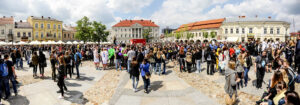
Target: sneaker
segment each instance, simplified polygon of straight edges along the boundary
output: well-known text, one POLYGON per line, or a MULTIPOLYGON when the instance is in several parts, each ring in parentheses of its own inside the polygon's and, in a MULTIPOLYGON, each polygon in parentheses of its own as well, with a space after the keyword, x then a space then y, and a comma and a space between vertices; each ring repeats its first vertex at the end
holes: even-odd
POLYGON ((135 92, 138 92, 138 89, 135 89, 135 92))
POLYGON ((18 93, 15 93, 15 96, 18 96, 18 93))
POLYGON ((64 96, 60 96, 57 98, 62 99, 64 98, 64 96))

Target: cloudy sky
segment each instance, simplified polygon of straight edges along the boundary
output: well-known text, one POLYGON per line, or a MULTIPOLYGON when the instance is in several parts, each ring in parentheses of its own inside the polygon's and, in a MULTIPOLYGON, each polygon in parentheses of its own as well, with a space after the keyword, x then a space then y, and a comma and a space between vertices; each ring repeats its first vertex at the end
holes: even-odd
MULTIPOLYGON (((66 24, 70 24, 75 25, 76 21, 84 16, 88 16, 92 20, 100 21, 110 27, 123 19, 151 19, 162 28, 167 27, 176 28, 180 25, 185 23, 210 19, 214 19, 228 17, 237 17, 244 14, 247 17, 255 17, 255 14, 262 18, 270 16, 274 19, 287 21, 293 23, 294 18, 296 30, 300 30, 300 0, 0 0, 0 16, 14 16, 18 20, 26 20, 28 16, 37 16, 52 17, 61 20, 66 24)), ((293 25, 291 25, 291 31, 293 31, 293 25)))

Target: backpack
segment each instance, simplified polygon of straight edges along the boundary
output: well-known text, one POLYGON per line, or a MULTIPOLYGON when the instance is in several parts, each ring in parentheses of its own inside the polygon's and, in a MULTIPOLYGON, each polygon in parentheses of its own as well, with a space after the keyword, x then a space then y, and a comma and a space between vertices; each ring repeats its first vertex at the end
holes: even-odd
POLYGON ((81 60, 78 54, 74 54, 76 55, 76 62, 74 63, 79 64, 81 63, 81 60))
POLYGON ((4 77, 8 75, 8 69, 7 64, 3 62, 3 63, 0 64, 0 76, 4 77))

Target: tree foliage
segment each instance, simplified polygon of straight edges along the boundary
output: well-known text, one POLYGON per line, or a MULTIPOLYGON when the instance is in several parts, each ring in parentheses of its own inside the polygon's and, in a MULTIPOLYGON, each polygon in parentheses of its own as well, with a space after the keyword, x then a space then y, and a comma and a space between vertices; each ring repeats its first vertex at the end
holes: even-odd
POLYGON ((178 32, 175 33, 175 38, 178 39, 182 38, 181 37, 181 34, 178 32))
POLYGON ((76 25, 76 30, 77 30, 75 34, 75 38, 80 39, 78 40, 83 40, 84 42, 89 41, 98 42, 103 41, 107 41, 108 32, 104 31, 106 30, 106 26, 100 22, 95 21, 91 22, 90 21, 88 17, 84 16, 84 17, 76 22, 77 26, 76 25))
POLYGON ((204 38, 208 38, 208 32, 203 32, 203 36, 204 38))
POLYGON ((151 30, 149 29, 145 29, 143 30, 143 34, 142 34, 144 39, 146 39, 146 42, 149 42, 150 39, 152 39, 152 37, 150 37, 150 34, 151 30))
POLYGON ((189 40, 189 39, 194 37, 194 35, 193 34, 188 32, 186 36, 187 39, 189 40))
POLYGON ((211 33, 210 31, 210 36, 211 38, 215 38, 216 36, 216 32, 212 31, 211 33))

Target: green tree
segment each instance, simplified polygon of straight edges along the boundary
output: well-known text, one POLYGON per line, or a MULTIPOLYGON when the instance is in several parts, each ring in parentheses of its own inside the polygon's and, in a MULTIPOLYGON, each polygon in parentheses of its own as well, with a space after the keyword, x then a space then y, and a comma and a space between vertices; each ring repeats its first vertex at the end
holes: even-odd
POLYGON ((189 39, 194 37, 195 36, 191 33, 187 32, 186 38, 189 40, 189 39))
POLYGON ((144 39, 146 39, 146 42, 149 42, 150 39, 152 39, 152 37, 150 37, 150 34, 151 30, 149 29, 145 29, 143 30, 143 34, 142 34, 144 39))
POLYGON ((181 37, 181 34, 178 32, 175 33, 175 38, 178 39, 182 38, 181 37))
POLYGON ((102 22, 93 21, 92 23, 93 31, 92 29, 93 33, 91 38, 91 42, 92 41, 100 43, 100 41, 105 41, 108 39, 106 39, 108 35, 105 31, 106 30, 106 26, 103 24, 100 23, 102 22))
POLYGON ((208 38, 208 32, 203 32, 203 36, 204 38, 208 38))
POLYGON ((81 40, 85 42, 89 40, 91 37, 93 33, 93 28, 91 26, 92 23, 90 22, 88 17, 84 16, 84 17, 76 22, 77 25, 76 28, 75 38, 81 40))
POLYGON ((215 38, 216 36, 216 34, 213 30, 211 33, 210 31, 210 36, 211 38, 215 38))

